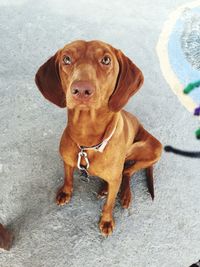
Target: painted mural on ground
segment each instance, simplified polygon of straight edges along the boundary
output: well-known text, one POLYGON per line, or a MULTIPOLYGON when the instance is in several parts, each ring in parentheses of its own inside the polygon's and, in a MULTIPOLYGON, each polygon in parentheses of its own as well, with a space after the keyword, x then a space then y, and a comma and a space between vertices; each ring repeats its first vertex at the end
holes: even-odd
POLYGON ((200 80, 200 0, 196 1, 190 2, 177 8, 177 9, 170 14, 169 19, 165 23, 156 48, 163 74, 170 87, 177 96, 181 102, 190 112, 194 112, 194 109, 200 106, 200 87, 197 86, 187 94, 183 94, 183 89, 189 84, 194 84, 200 80))

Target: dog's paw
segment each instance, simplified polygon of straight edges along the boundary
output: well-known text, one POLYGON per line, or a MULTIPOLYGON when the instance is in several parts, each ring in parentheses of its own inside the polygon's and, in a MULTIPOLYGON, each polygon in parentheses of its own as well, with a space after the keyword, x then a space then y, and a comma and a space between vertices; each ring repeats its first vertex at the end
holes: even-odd
POLYGON ((122 192, 121 192, 120 196, 121 206, 124 208, 129 208, 130 204, 131 204, 132 196, 131 191, 128 189, 126 190, 122 192))
POLYGON ((101 219, 99 223, 99 227, 101 232, 103 236, 107 237, 112 234, 113 230, 114 230, 115 224, 114 220, 112 218, 110 221, 106 221, 102 219, 101 219))
POLYGON ((57 205, 60 205, 61 206, 65 204, 69 203, 70 199, 71 199, 71 195, 73 194, 66 192, 61 188, 58 192, 56 197, 56 201, 57 205))

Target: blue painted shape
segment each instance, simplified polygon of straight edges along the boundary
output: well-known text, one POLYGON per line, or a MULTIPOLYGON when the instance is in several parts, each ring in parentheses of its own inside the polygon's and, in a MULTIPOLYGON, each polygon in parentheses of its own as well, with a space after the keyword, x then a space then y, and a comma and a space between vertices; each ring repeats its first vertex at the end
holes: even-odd
MULTIPOLYGON (((183 85, 183 88, 187 86, 190 83, 200 80, 200 71, 198 71, 192 67, 192 66, 187 60, 182 49, 180 40, 181 38, 182 31, 184 26, 184 20, 180 17, 177 21, 171 34, 169 38, 168 47, 168 54, 170 63, 173 70, 179 80, 183 85)), ((200 88, 197 88, 192 91, 189 95, 197 105, 200 104, 200 88)), ((192 13, 193 12, 200 14, 200 7, 192 9, 192 13)))

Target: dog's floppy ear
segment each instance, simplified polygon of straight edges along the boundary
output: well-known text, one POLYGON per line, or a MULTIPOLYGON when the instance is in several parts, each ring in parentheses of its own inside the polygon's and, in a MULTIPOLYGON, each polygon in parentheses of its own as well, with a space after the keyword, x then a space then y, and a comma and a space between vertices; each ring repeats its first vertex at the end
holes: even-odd
POLYGON ((66 107, 66 96, 62 88, 62 87, 59 74, 59 67, 57 58, 58 54, 58 51, 57 53, 41 66, 37 72, 35 77, 35 81, 37 86, 45 98, 47 99, 58 106, 63 108, 66 107))
POLYGON ((115 89, 110 97, 108 105, 109 105, 109 109, 115 112, 121 110, 123 106, 127 103, 130 97, 138 91, 142 84, 144 80, 144 78, 142 73, 138 67, 127 57, 119 50, 116 50, 116 54, 119 65, 119 72, 117 80, 115 89))

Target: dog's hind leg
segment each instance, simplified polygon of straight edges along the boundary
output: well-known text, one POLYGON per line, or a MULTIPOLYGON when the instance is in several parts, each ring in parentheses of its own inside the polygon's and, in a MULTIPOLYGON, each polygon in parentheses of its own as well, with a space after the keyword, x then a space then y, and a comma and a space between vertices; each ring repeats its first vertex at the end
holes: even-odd
POLYGON ((161 143, 144 129, 141 125, 135 140, 137 141, 132 144, 128 151, 125 163, 124 165, 123 176, 121 187, 121 202, 123 207, 128 207, 130 203, 131 199, 130 180, 131 176, 136 172, 141 169, 146 169, 147 183, 148 189, 151 195, 152 199, 154 198, 153 177, 153 166, 159 159, 161 155, 162 147, 161 143), (128 204, 127 198, 130 200, 128 204))

